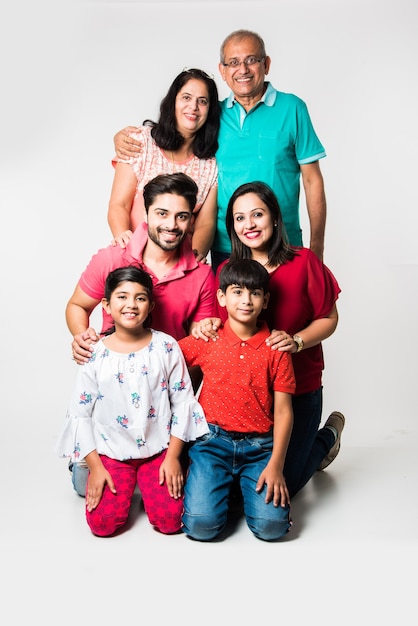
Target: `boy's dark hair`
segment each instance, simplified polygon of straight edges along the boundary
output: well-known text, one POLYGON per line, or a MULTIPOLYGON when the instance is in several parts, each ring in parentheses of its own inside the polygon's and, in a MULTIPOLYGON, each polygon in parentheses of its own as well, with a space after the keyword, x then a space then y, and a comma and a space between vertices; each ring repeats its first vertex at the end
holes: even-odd
POLYGON ((174 194, 185 198, 189 205, 191 214, 195 207, 197 199, 198 187, 194 180, 182 172, 176 173, 159 175, 150 180, 144 187, 143 191, 144 205, 147 213, 149 208, 153 203, 156 197, 161 194, 174 194))
POLYGON ((259 289, 263 289, 265 295, 269 290, 269 272, 258 262, 251 259, 238 259, 226 263, 219 272, 219 287, 224 294, 228 286, 235 285, 246 288, 250 290, 259 289))

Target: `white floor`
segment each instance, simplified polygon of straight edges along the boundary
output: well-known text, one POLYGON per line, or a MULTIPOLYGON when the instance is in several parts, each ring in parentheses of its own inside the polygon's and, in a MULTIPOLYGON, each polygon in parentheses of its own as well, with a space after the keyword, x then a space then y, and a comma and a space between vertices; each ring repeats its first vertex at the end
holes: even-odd
POLYGON ((206 544, 191 541, 184 536, 163 536, 153 531, 140 505, 139 495, 133 503, 130 528, 117 537, 102 539, 93 537, 84 520, 84 500, 73 492, 65 461, 53 458, 44 463, 24 465, 24 458, 16 458, 7 469, 6 497, 12 505, 3 509, 1 541, 3 615, 10 609, 13 616, 6 624, 23 624, 28 616, 53 624, 89 623, 93 619, 105 624, 150 618, 157 624, 168 618, 171 624, 220 623, 237 622, 248 624, 269 622, 277 624, 290 618, 297 624, 355 623, 360 625, 387 623, 416 624, 417 614, 415 609, 418 512, 416 480, 418 465, 416 448, 366 448, 343 446, 340 455, 328 469, 317 474, 293 502, 293 528, 282 543, 268 544, 254 538, 242 519, 223 541, 206 544))

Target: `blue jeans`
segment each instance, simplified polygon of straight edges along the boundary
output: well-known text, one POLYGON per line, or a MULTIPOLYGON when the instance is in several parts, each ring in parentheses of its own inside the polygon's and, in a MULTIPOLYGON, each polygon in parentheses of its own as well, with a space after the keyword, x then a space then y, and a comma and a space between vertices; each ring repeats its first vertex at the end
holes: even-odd
POLYGON ((219 535, 227 525, 229 496, 234 481, 239 482, 242 494, 244 512, 248 526, 256 537, 268 541, 277 541, 289 531, 291 524, 289 507, 274 506, 273 502, 266 504, 265 499, 266 486, 259 494, 255 489, 259 476, 266 466, 271 456, 273 445, 272 434, 241 437, 209 424, 210 433, 198 439, 191 447, 189 451, 190 464, 185 486, 184 499, 183 532, 192 538, 201 541, 210 541, 219 535))
POLYGON ((295 495, 309 480, 317 470, 321 462, 335 443, 334 435, 330 429, 325 428, 319 429, 322 412, 322 386, 315 391, 297 396, 293 396, 292 400, 294 416, 294 422, 285 462, 284 473, 291 498, 295 495))
POLYGON ((72 482, 74 490, 81 496, 85 498, 86 490, 86 485, 89 472, 88 467, 83 463, 72 463, 70 462, 69 466, 72 476, 72 482))

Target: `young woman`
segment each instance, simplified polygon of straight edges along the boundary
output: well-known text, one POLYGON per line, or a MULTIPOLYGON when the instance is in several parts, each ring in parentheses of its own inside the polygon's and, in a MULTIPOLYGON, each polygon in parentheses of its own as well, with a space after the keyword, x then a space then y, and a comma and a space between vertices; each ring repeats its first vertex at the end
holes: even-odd
POLYGON ((191 226, 192 246, 198 260, 204 259, 208 253, 212 244, 216 227, 217 187, 217 168, 214 156, 218 146, 219 116, 218 93, 215 81, 200 69, 189 69, 181 72, 174 80, 160 106, 160 115, 157 123, 146 119, 140 128, 131 128, 131 133, 124 138, 127 145, 133 138, 142 142, 139 155, 129 158, 118 156, 114 159, 115 173, 108 211, 108 221, 114 238, 113 243, 124 247, 135 229, 145 219, 142 192, 144 185, 158 174, 168 174, 181 171, 189 175, 198 184, 198 196, 191 226))
MULTIPOLYGON (((306 483, 318 469, 323 469, 332 462, 339 452, 341 435, 345 422, 344 416, 336 411, 331 414, 323 428, 319 429, 322 411, 322 373, 324 366, 322 342, 335 331, 338 321, 338 315, 336 303, 340 290, 338 283, 329 269, 309 249, 302 247, 293 247, 288 244, 281 213, 277 199, 271 188, 262 182, 250 182, 239 187, 232 196, 227 207, 226 224, 232 247, 230 260, 249 258, 256 260, 267 269, 270 275, 270 300, 267 308, 262 315, 272 332, 268 342, 272 349, 289 352, 293 355, 293 361, 296 380, 296 394, 292 398, 294 417, 292 434, 287 453, 284 472, 290 495, 294 496, 306 483)), ((197 337, 216 337, 216 328, 224 321, 225 313, 221 308, 216 308, 217 317, 202 321, 193 333, 197 337)), ((226 262, 218 268, 217 276, 222 267, 226 262)))
POLYGON ((173 337, 161 331, 155 331, 149 327, 151 313, 153 309, 151 277, 139 267, 129 266, 111 271, 107 278, 103 306, 114 322, 114 330, 96 343, 89 362, 78 368, 76 384, 69 406, 65 423, 57 444, 57 451, 60 456, 70 458, 76 465, 84 459, 89 469, 86 491, 86 512, 87 522, 94 535, 110 536, 126 524, 135 487, 138 484, 149 521, 160 532, 170 534, 180 532, 183 507, 184 469, 180 460, 184 442, 191 441, 208 432, 208 427, 202 410, 194 395, 189 375, 181 350, 173 337))

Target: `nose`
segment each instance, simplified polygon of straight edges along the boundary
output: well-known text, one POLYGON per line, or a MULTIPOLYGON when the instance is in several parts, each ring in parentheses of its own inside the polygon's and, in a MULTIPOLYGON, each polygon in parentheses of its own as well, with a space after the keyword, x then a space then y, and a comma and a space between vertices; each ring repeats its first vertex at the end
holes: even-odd
POLYGON ((251 298, 251 294, 249 290, 248 289, 244 289, 242 293, 242 303, 246 305, 251 304, 252 299, 251 298))
POLYGON ((165 227, 169 230, 173 230, 177 228, 176 220, 176 216, 174 215, 170 215, 166 217, 165 222, 165 227))
POLYGON ((244 221, 244 227, 249 230, 249 229, 253 229, 255 226, 252 215, 250 215, 246 217, 244 221))

